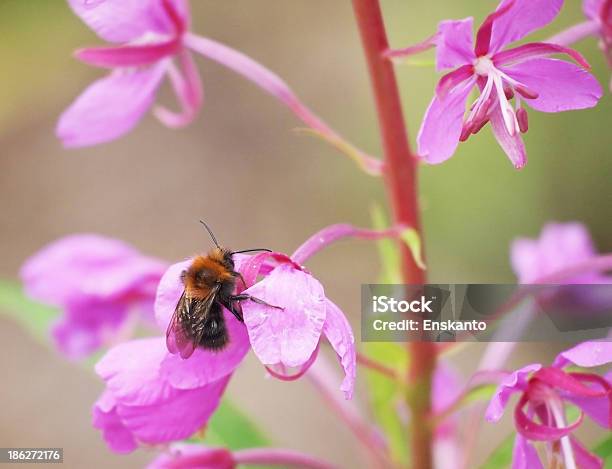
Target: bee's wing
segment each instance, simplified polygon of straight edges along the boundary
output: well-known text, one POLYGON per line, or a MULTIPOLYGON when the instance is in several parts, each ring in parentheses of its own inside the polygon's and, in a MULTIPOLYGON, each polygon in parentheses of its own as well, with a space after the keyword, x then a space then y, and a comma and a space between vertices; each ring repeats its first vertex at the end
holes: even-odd
POLYGON ((201 326, 207 314, 215 300, 219 287, 215 286, 206 298, 200 299, 189 297, 185 290, 178 302, 167 329, 166 336, 166 342, 168 350, 173 354, 178 354, 185 359, 191 356, 199 343, 204 331, 201 326))

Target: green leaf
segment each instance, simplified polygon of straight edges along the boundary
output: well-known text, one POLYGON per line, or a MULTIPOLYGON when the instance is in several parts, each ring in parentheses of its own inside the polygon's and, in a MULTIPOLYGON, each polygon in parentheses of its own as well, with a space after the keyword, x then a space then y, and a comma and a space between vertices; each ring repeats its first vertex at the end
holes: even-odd
POLYGON ((610 436, 605 439, 597 444, 593 450, 595 454, 596 454, 604 460, 604 469, 612 469, 612 436, 610 436))
POLYGON ((227 399, 224 399, 217 410, 213 415, 209 423, 204 440, 207 444, 219 446, 220 445, 227 447, 233 450, 265 446, 269 445, 269 440, 251 420, 240 410, 227 399))
MULTIPOLYGON (((382 239, 376 242, 382 266, 382 271, 380 274, 380 283, 385 284, 394 284, 401 283, 400 256, 398 247, 396 241, 391 239, 382 239)), ((376 204, 372 204, 370 212, 373 228, 378 230, 382 230, 388 228, 388 220, 384 211, 380 205, 376 204)))
POLYGON ((57 309, 33 301, 27 298, 23 292, 22 288, 18 283, 4 280, 0 280, 0 314, 6 315, 14 320, 27 330, 35 338, 45 343, 48 343, 48 333, 51 321, 60 313, 57 309))
POLYGON ((512 462, 512 457, 515 435, 511 434, 503 440, 503 442, 493 451, 484 464, 480 466, 480 469, 497 469, 509 467, 512 462))
POLYGON ((411 252, 417 266, 424 270, 426 269, 426 267, 422 257, 422 245, 420 237, 417 231, 412 228, 408 228, 401 233, 401 238, 404 242, 409 248, 411 252))
MULTIPOLYGON (((374 417, 386 436, 388 441, 392 459, 397 462, 404 465, 408 463, 409 456, 406 441, 407 429, 401 419, 401 415, 398 411, 398 405, 405 401, 405 391, 398 383, 379 373, 364 368, 366 380, 369 389, 370 403, 374 417)), ((392 364, 401 376, 407 368, 407 354, 404 348, 395 343, 369 342, 363 344, 362 352, 368 357, 388 366, 392 364)))

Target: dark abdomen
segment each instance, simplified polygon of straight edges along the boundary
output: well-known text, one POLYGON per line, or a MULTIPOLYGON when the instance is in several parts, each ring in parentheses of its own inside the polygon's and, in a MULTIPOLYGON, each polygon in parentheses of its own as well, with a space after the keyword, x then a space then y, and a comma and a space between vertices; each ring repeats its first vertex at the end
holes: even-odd
POLYGON ((228 335, 221 306, 215 302, 211 307, 202 325, 203 329, 203 333, 199 343, 201 347, 212 350, 220 350, 228 343, 228 335))

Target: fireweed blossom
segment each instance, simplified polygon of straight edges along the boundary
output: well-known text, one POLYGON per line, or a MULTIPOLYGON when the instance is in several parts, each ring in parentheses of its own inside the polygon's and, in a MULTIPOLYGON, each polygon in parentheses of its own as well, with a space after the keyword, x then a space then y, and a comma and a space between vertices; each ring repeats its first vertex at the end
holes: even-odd
MULTIPOLYGON (((94 406, 94 426, 102 430, 105 441, 115 452, 131 452, 141 444, 160 444, 187 438, 203 427, 216 408, 233 373, 251 348, 272 375, 283 380, 294 380, 304 375, 316 359, 320 341, 324 336, 335 351, 345 375, 340 388, 347 400, 352 397, 356 373, 356 356, 353 333, 343 312, 326 297, 322 285, 301 264, 334 241, 347 237, 371 239, 400 236, 406 230, 401 227, 378 231, 364 230, 342 224, 328 227, 313 235, 290 257, 284 254, 266 252, 251 256, 236 254, 234 258, 236 270, 242 274, 247 288, 243 291, 269 303, 283 307, 282 311, 247 301, 242 303, 244 324, 237 321, 231 313, 224 309, 229 338, 229 344, 220 352, 197 348, 187 360, 170 353, 164 336, 126 342, 111 348, 96 366, 96 373, 106 382, 106 389, 94 406)), ((161 330, 165 332, 184 287, 181 281, 181 273, 190 265, 191 259, 170 266, 160 280, 155 303, 156 320, 161 330)))
POLYGON ((35 300, 61 308, 63 315, 53 324, 52 336, 59 350, 71 358, 81 358, 116 340, 118 335, 128 332, 134 318, 153 323, 153 306, 157 285, 167 266, 165 262, 144 255, 122 241, 91 234, 78 234, 59 239, 45 247, 28 259, 21 268, 20 274, 26 294, 35 300))
MULTIPOLYGON (((250 348, 246 329, 229 312, 224 311, 230 342, 221 354, 198 348, 188 360, 169 353, 163 336, 125 342, 110 349, 96 365, 96 372, 106 383, 106 390, 94 405, 93 416, 93 426, 102 430, 104 439, 113 451, 121 453, 131 452, 141 444, 155 445, 188 438, 204 426, 217 407, 234 370, 240 363, 250 348)), ((190 260, 169 266, 159 283, 155 305, 156 319, 161 330, 165 331, 183 288, 180 279, 181 272, 189 265, 190 260)), ((239 269, 241 258, 237 258, 236 263, 239 269)))
POLYGON ((203 104, 203 89, 199 73, 191 52, 198 53, 223 65, 251 81, 286 105, 292 112, 318 134, 350 156, 368 173, 380 175, 381 163, 352 146, 323 122, 303 104, 285 82, 272 72, 243 54, 213 40, 198 36, 189 31, 190 21, 188 2, 184 0, 107 0, 90 2, 86 0, 67 0, 74 12, 104 40, 117 45, 76 50, 76 57, 87 64, 112 70, 108 76, 95 82, 84 91, 60 117, 56 133, 66 147, 83 147, 111 141, 132 130, 154 103, 157 90, 165 78, 169 79, 181 109, 178 113, 159 105, 154 107, 153 113, 162 123, 171 128, 182 127, 192 122, 203 104))
MULTIPOLYGON (((550 223, 544 226, 538 239, 518 238, 511 245, 511 263, 520 283, 525 284, 543 281, 549 276, 593 259, 597 254, 593 241, 586 227, 580 223, 572 222, 568 223, 550 223)), ((612 283, 612 277, 596 272, 589 272, 563 279, 563 283, 574 284, 589 284, 612 283)))
POLYGON ((582 368, 589 368, 609 364, 612 360, 612 342, 607 341, 597 342, 592 341, 582 343, 559 354, 551 366, 546 367, 538 363, 531 364, 509 374, 504 378, 490 402, 485 414, 486 419, 491 422, 499 422, 512 394, 520 394, 519 401, 514 409, 514 421, 517 432, 513 455, 513 469, 534 469, 546 467, 558 467, 592 469, 603 468, 602 460, 587 450, 571 433, 583 422, 584 413, 604 429, 612 429, 612 371, 603 376, 590 372, 569 370, 567 366, 572 365, 582 368), (581 412, 574 422, 568 423, 566 415, 566 403, 577 407, 581 412), (543 464, 534 445, 541 442, 545 445, 543 453, 547 462, 543 464))
MULTIPOLYGON (((347 399, 351 398, 354 386, 356 362, 353 335, 349 324, 341 310, 325 296, 323 286, 306 270, 284 254, 266 252, 253 256, 235 256, 236 270, 241 273, 248 288, 243 292, 285 309, 281 310, 249 301, 242 302, 245 327, 224 310, 226 322, 243 331, 247 352, 250 345, 256 355, 272 375, 281 379, 294 379, 303 375, 316 358, 321 337, 325 336, 337 353, 346 375, 341 387, 347 399), (287 372, 292 368, 299 369, 293 376, 287 372), (258 275, 265 275, 261 281, 256 282, 258 275)), ((179 275, 191 264, 191 260, 172 265, 160 283, 156 305, 156 313, 159 323, 166 327, 184 288, 179 275)), ((228 374, 238 365, 239 360, 228 364, 228 374)), ((229 353, 227 349, 213 355, 221 357, 229 353)), ((235 341, 230 332, 230 344, 235 341)))
POLYGON ((567 286, 546 291, 539 297, 539 301, 561 303, 572 309, 583 318, 608 315, 612 302, 612 298, 608 288, 599 285, 612 284, 612 276, 599 269, 592 268, 574 273, 574 269, 597 264, 598 254, 586 226, 576 222, 568 223, 550 223, 544 226, 539 238, 535 240, 520 238, 513 242, 511 248, 511 264, 521 284, 558 284, 567 286))
POLYGON ((475 45, 472 40, 473 18, 443 21, 439 24, 437 34, 432 38, 436 47, 436 67, 438 71, 455 69, 442 77, 426 113, 417 138, 419 155, 430 164, 442 163, 453 155, 459 143, 468 139, 471 134, 477 134, 489 121, 498 142, 516 169, 522 168, 526 163, 526 153, 521 134, 528 130, 528 119, 524 104, 543 112, 556 112, 594 107, 603 93, 595 78, 585 70, 589 65, 579 53, 563 46, 549 43, 528 43, 512 48, 506 48, 509 44, 521 39, 531 32, 548 24, 556 17, 562 6, 563 0, 503 0, 495 11, 487 17, 477 31, 475 45), (466 119, 465 114, 468 97, 476 86, 480 91, 480 96, 471 106, 466 119), (554 54, 566 54, 580 65, 548 57, 554 54), (514 106, 509 102, 514 97, 514 106))

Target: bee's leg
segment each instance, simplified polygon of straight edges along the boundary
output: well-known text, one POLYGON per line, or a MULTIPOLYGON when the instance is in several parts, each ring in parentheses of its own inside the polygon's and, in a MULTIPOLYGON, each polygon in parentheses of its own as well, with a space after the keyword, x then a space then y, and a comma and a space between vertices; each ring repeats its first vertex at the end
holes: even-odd
POLYGON ((242 308, 239 302, 234 300, 230 298, 231 299, 225 302, 221 302, 222 306, 223 306, 235 316, 238 321, 243 322, 244 322, 243 317, 242 308))
POLYGON ((231 300, 238 301, 250 300, 256 303, 278 309, 283 310, 284 310, 284 308, 279 306, 269 304, 263 300, 260 299, 247 294, 241 294, 237 295, 232 295, 230 298, 231 300))

